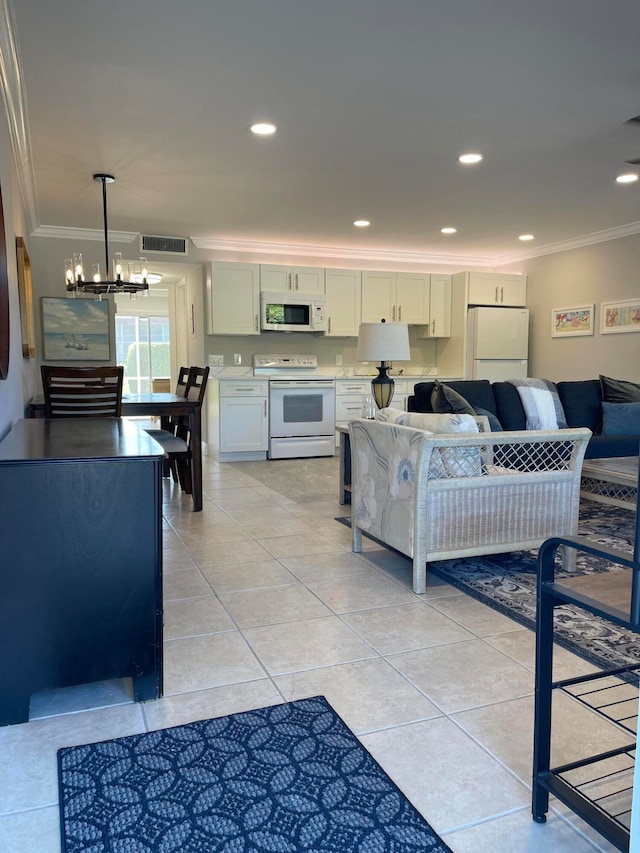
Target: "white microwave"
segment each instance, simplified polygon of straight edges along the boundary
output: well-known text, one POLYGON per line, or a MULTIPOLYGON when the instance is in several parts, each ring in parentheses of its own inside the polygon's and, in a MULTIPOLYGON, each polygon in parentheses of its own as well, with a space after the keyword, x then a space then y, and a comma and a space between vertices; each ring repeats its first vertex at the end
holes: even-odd
POLYGON ((261 292, 261 330, 267 331, 304 332, 324 332, 326 327, 326 301, 324 296, 315 294, 292 294, 273 292, 261 292))

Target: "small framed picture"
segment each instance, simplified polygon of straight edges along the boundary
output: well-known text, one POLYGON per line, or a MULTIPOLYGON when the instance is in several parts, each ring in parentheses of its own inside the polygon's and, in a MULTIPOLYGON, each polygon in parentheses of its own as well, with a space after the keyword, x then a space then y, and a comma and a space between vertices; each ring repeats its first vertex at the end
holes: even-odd
POLYGON ((626 300, 611 302, 605 302, 601 303, 601 334, 621 333, 632 332, 640 332, 640 298, 632 300, 626 300))
POLYGON ((551 337, 566 337, 590 335, 594 335, 594 314, 595 304, 590 305, 557 309, 552 309, 551 332, 551 337))
POLYGON ((42 297, 42 309, 44 356, 45 360, 84 361, 108 361, 110 357, 109 316, 109 302, 103 301, 49 297, 42 297))

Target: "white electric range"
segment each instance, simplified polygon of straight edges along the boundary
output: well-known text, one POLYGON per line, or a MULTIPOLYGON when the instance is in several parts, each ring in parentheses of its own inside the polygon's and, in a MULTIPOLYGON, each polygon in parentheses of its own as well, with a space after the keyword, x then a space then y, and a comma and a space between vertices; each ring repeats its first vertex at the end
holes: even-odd
POLYGON ((313 355, 253 355, 253 372, 255 376, 269 377, 269 436, 268 459, 297 458, 335 455, 335 378, 318 371, 317 357, 313 355))

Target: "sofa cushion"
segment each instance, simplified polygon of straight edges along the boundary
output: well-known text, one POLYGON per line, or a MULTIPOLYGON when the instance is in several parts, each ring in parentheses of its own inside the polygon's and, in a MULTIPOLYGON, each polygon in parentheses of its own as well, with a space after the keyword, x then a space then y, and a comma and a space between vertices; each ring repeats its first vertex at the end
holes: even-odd
POLYGON ((603 423, 602 434, 606 436, 625 435, 640 435, 640 402, 618 403, 614 403, 603 401, 602 405, 603 415, 603 423))
MULTIPOLYGON (((474 408, 479 406, 497 415, 496 404, 491 384, 488 380, 460 380, 446 382, 447 386, 457 392, 474 408)), ((432 412, 431 396, 435 386, 434 381, 415 383, 414 388, 414 393, 409 399, 409 410, 420 412, 432 412)))
POLYGON ((526 430, 526 417, 518 391, 512 383, 504 381, 493 383, 493 391, 496 402, 496 413, 502 426, 503 430, 526 430))
POLYGON ((640 402, 640 384, 624 380, 613 379, 600 374, 600 380, 602 392, 602 401, 613 403, 640 402))
POLYGON ((585 455, 585 459, 593 459, 619 457, 638 456, 640 445, 640 437, 637 435, 619 435, 613 436, 597 435, 593 435, 589 441, 585 455))
POLYGON ((475 415, 476 411, 464 397, 448 385, 436 381, 431 396, 431 405, 434 412, 439 413, 451 413, 475 415))
POLYGON ((580 381, 562 381, 555 384, 564 410, 567 423, 570 427, 587 427, 595 434, 601 433, 602 419, 602 406, 601 385, 599 380, 584 380, 580 381))

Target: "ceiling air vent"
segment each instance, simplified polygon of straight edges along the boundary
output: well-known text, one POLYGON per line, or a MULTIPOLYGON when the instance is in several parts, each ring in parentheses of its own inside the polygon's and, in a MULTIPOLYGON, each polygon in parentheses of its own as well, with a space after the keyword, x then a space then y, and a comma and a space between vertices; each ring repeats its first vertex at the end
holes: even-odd
POLYGON ((187 240, 185 238, 162 236, 141 235, 140 242, 142 252, 151 252, 184 255, 188 254, 187 240))

